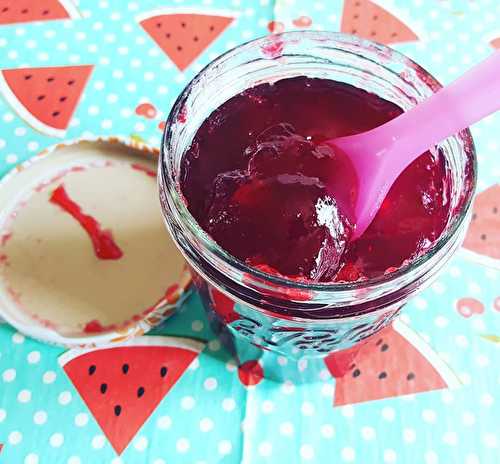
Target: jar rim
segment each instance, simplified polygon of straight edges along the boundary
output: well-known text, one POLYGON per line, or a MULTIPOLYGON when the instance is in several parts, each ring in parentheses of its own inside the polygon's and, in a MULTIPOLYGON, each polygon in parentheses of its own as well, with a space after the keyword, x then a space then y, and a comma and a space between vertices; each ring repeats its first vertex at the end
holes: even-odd
POLYGON ((290 43, 306 38, 312 40, 327 41, 329 45, 354 46, 378 52, 383 56, 387 56, 413 70, 431 91, 435 92, 443 86, 424 68, 405 55, 385 45, 339 32, 327 31, 292 31, 264 36, 239 45, 222 54, 205 66, 186 86, 176 100, 168 116, 163 136, 159 164, 160 173, 159 181, 164 183, 170 197, 183 220, 182 225, 187 227, 192 235, 217 258, 238 271, 258 280, 263 280, 292 291, 335 292, 364 290, 393 281, 406 276, 416 269, 422 267, 456 236, 470 209, 477 180, 477 161, 473 139, 468 128, 450 137, 460 139, 464 145, 462 151, 470 155, 471 165, 471 186, 466 193, 458 211, 453 212, 454 216, 436 241, 423 253, 391 273, 386 273, 376 277, 352 282, 306 282, 298 281, 282 276, 272 275, 248 265, 225 250, 206 232, 200 226, 189 210, 179 186, 168 188, 167 151, 168 142, 171 138, 173 126, 184 111, 184 105, 193 87, 203 80, 203 76, 217 67, 233 55, 247 48, 268 46, 271 40, 286 40, 290 43))

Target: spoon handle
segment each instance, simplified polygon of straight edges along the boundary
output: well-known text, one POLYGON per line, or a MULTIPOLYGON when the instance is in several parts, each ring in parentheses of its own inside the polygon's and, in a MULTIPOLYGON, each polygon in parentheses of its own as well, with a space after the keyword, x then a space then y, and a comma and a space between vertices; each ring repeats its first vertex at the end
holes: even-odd
POLYGON ((399 156, 408 156, 407 165, 418 155, 439 142, 500 109, 500 51, 496 51, 489 57, 471 69, 449 85, 443 88, 419 105, 379 128, 384 134, 380 134, 384 139, 392 141, 391 151, 399 156))

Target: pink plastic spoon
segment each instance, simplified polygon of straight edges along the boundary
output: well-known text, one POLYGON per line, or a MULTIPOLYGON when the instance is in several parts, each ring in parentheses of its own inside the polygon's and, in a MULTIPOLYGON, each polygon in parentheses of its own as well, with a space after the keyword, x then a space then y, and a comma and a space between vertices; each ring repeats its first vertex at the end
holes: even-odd
POLYGON ((441 89, 422 103, 392 120, 372 130, 357 135, 337 138, 326 142, 336 150, 341 151, 349 158, 359 183, 359 190, 354 205, 346 203, 345 192, 341 192, 341 186, 332 185, 333 193, 342 211, 353 211, 352 221, 355 225, 352 238, 356 239, 363 234, 375 216, 392 185, 406 167, 428 149, 439 142, 500 109, 500 51, 496 51, 492 55, 446 87, 441 89), (335 195, 338 186, 339 196, 335 195))

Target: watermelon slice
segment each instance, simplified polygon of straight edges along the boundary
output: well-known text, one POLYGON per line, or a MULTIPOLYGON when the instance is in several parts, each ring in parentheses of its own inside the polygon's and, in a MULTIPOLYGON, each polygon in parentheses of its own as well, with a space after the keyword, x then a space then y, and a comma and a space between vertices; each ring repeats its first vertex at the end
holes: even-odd
POLYGON ((460 383, 456 376, 431 348, 407 326, 397 319, 393 324, 368 339, 365 343, 343 351, 332 353, 326 358, 325 363, 330 372, 336 379, 334 405, 337 406, 440 389, 458 387, 460 383), (346 365, 346 359, 350 365, 346 371, 339 372, 338 365, 346 365))
POLYGON ((468 256, 484 264, 499 268, 500 262, 500 184, 497 184, 479 193, 474 200, 472 219, 463 246, 467 251, 468 256))
POLYGON ((226 324, 229 324, 240 319, 240 315, 235 311, 235 302, 228 297, 223 293, 214 287, 210 285, 209 292, 213 310, 219 315, 226 324))
POLYGON ((155 336, 146 336, 133 339, 121 344, 113 344, 87 350, 72 350, 65 353, 59 358, 59 362, 93 415, 118 455, 123 452, 137 432, 204 347, 202 343, 187 339, 155 336))
POLYGON ((70 0, 0 0, 0 25, 37 21, 46 21, 60 19, 74 19, 80 17, 77 9, 70 0))
POLYGON ((181 71, 185 70, 232 22, 235 18, 235 14, 224 12, 201 13, 189 10, 164 9, 143 14, 137 18, 138 22, 157 44, 169 57, 181 71))
POLYGON ((377 4, 370 0, 345 0, 341 24, 341 32, 357 35, 362 38, 369 39, 380 43, 387 44, 416 41, 418 40, 418 36, 406 25, 395 16, 377 4))
POLYGON ((22 118, 34 128, 42 133, 50 136, 63 137, 93 69, 92 65, 10 69, 0 71, 0 91, 18 114, 22 118))

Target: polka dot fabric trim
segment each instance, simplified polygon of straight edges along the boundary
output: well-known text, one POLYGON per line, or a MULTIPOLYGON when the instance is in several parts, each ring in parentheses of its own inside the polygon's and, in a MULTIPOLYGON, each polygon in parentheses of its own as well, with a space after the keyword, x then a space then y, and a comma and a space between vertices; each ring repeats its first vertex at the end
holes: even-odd
MULTIPOLYGON (((116 454, 94 417, 56 360, 64 351, 28 339, 3 323, 0 328, 0 462, 31 464, 54 462, 69 464, 162 464, 176 462, 238 464, 244 462, 275 463, 360 462, 433 464, 447 462, 470 464, 496 462, 500 445, 498 431, 500 375, 496 366, 500 336, 500 270, 457 255, 432 286, 405 306, 400 320, 421 336, 456 374, 463 386, 454 390, 443 390, 333 408, 336 381, 327 369, 320 372, 317 384, 297 385, 289 380, 279 384, 263 379, 246 386, 240 379, 237 364, 214 337, 197 296, 193 295, 174 317, 150 334, 186 337, 207 342, 207 347, 163 399, 120 456, 116 454)), ((342 29, 346 1, 252 0, 170 0, 167 7, 208 12, 219 10, 238 12, 237 19, 182 73, 138 24, 136 17, 158 8, 156 0, 63 0, 76 6, 80 19, 0 26, 0 69, 90 64, 95 66, 67 130, 67 138, 117 134, 159 145, 162 123, 180 90, 205 64, 229 48, 273 30, 308 29, 342 29)), ((419 40, 392 44, 395 48, 412 57, 445 84, 491 52, 500 34, 500 7, 495 0, 457 0, 452 2, 428 0, 372 0, 416 34, 419 40)), ((16 165, 54 143, 55 139, 35 132, 0 95, 0 177, 16 165)), ((498 132, 500 116, 496 114, 472 128, 479 157, 479 191, 499 181, 500 171, 498 132)), ((275 361, 286 371, 289 363, 284 357, 275 361)))

